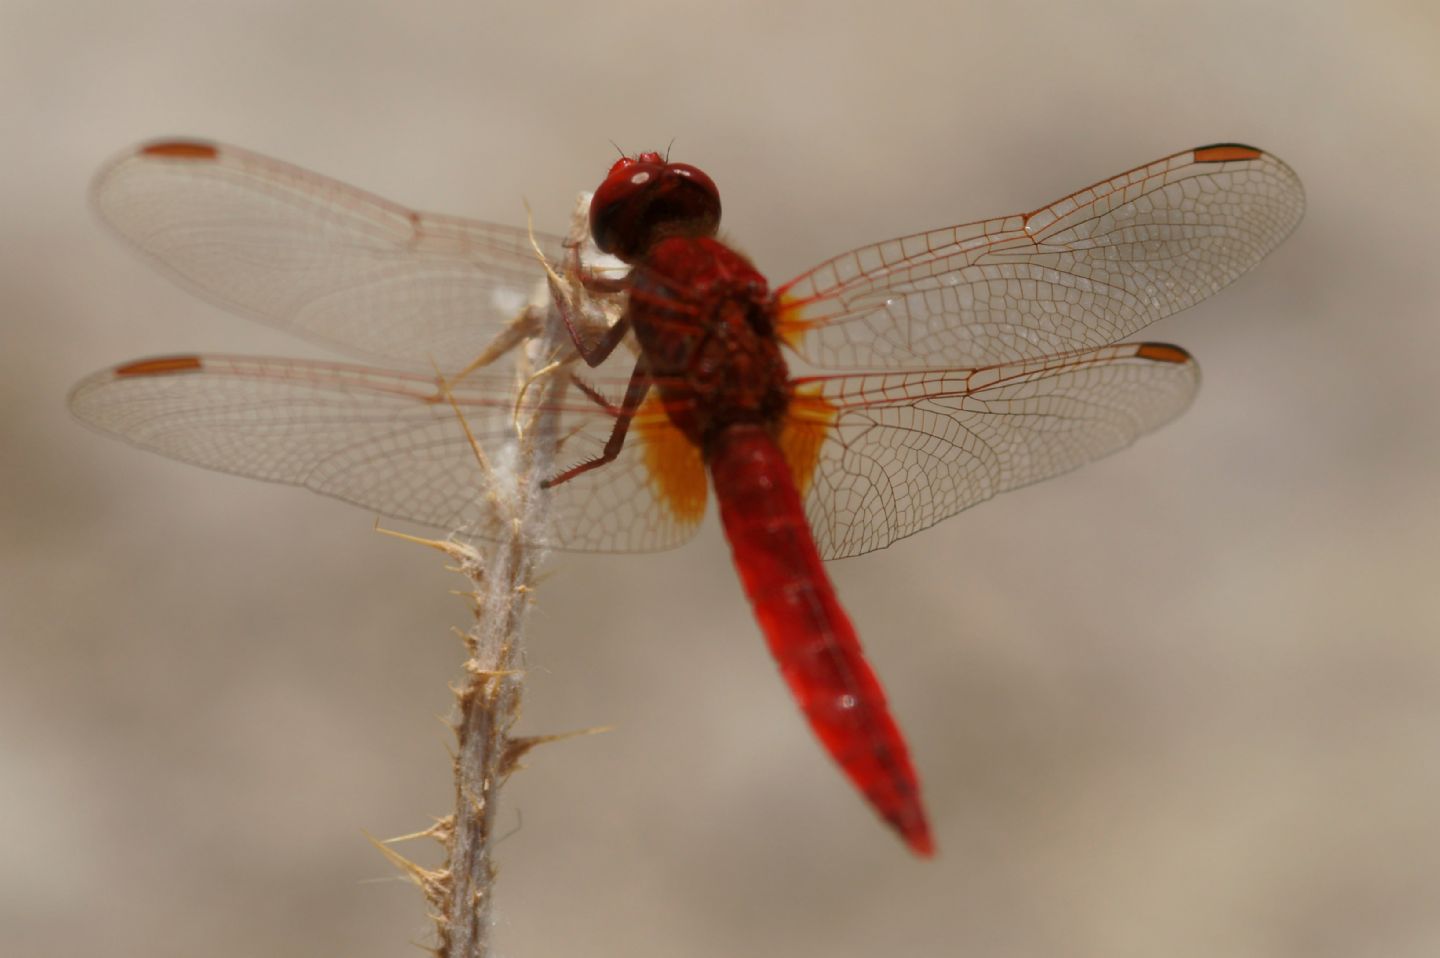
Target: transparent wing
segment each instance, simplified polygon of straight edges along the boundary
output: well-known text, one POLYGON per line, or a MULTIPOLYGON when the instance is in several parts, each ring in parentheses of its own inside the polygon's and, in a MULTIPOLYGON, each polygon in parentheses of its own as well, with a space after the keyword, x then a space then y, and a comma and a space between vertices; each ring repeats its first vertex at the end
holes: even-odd
MULTIPOLYGON (((545 277, 527 231, 460 218, 416 212, 328 178, 235 147, 203 142, 167 141, 137 147, 102 169, 92 186, 93 201, 104 220, 186 288, 219 305, 351 353, 410 368, 455 371, 473 359, 542 289, 545 277)), ((537 234, 539 247, 552 259, 559 255, 561 240, 537 234)))
POLYGON ((1214 293, 1252 267, 1294 229, 1303 214, 1304 193, 1296 174, 1278 158, 1250 146, 1218 145, 1180 152, 1087 188, 1035 211, 922 233, 858 249, 823 263, 779 289, 782 334, 810 363, 827 368, 888 369, 922 366, 986 366, 1111 344, 1214 293))
POLYGON ((816 377, 799 381, 791 414, 793 434, 823 433, 808 483, 802 477, 807 515, 822 557, 837 558, 876 550, 1001 492, 1057 475, 1118 450, 1184 411, 1200 384, 1197 365, 1185 350, 1172 345, 1131 343, 984 368, 816 377))
MULTIPOLYGON (((453 406, 443 399, 434 377, 344 364, 230 356, 176 356, 134 362, 90 375, 73 389, 69 406, 83 421, 150 451, 224 472, 305 487, 385 515, 483 538, 509 535, 509 517, 487 494, 485 474, 453 406)), ((692 534, 705 508, 705 475, 698 455, 670 425, 658 403, 642 406, 618 460, 552 488, 554 547, 586 551, 650 551, 677 546, 692 534)), ((512 378, 471 376, 453 387, 453 397, 477 443, 491 461, 503 461, 505 445, 513 439, 516 384, 512 378)), ((615 415, 572 388, 553 407, 558 417, 556 462, 561 467, 597 456, 611 433, 615 415)), ((602 382, 596 387, 614 393, 623 382, 602 382)))

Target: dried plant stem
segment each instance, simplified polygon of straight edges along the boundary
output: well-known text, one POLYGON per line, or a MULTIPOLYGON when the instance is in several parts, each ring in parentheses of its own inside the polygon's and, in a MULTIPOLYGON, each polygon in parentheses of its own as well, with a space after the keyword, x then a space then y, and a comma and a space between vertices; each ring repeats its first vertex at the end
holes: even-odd
MULTIPOLYGON (((561 302, 587 322, 612 323, 618 316, 614 300, 591 301, 580 286, 574 263, 561 275, 542 259, 549 277, 548 294, 525 311, 463 375, 506 354, 515 356, 517 380, 513 440, 504 450, 482 450, 471 438, 481 490, 509 535, 477 547, 461 541, 416 540, 447 553, 470 580, 475 620, 463 637, 468 654, 463 685, 455 689, 459 716, 452 725, 458 741, 454 758, 455 810, 423 833, 445 846, 445 860, 437 870, 424 868, 382 845, 382 851, 423 890, 437 926, 435 954, 441 958, 483 958, 491 954, 492 911, 497 867, 494 858, 500 789, 525 753, 536 744, 559 736, 518 738, 510 733, 519 715, 525 666, 523 638, 535 577, 549 537, 547 499, 538 482, 554 473, 556 399, 567 383, 566 363, 575 357, 574 345, 554 304, 561 302)), ((588 193, 578 202, 571 236, 578 245, 587 237, 588 193)), ((462 410, 457 405, 455 415, 468 434, 462 410)))
POLYGON ((519 714, 523 679, 522 640, 526 603, 524 592, 534 567, 529 553, 517 539, 496 551, 495 562, 486 564, 489 587, 477 616, 478 641, 471 641, 472 656, 466 664, 467 682, 457 693, 460 715, 455 725, 459 747, 455 759, 456 807, 448 843, 448 886, 441 913, 439 954, 448 958, 487 955, 496 868, 493 858, 499 791, 517 759, 510 731, 519 714))
MULTIPOLYGON (((511 533, 480 548, 458 540, 432 540, 399 536, 443 551, 458 563, 455 570, 470 579, 475 621, 463 637, 467 654, 462 685, 454 689, 459 714, 452 726, 458 742, 454 756, 455 810, 424 832, 392 841, 428 835, 445 846, 445 860, 438 869, 426 869, 381 844, 381 850, 423 890, 436 924, 438 941, 433 953, 442 958, 482 958, 490 954, 498 799, 501 787, 524 753, 541 739, 513 737, 510 732, 519 716, 524 674, 523 636, 533 583, 547 537, 547 520, 538 477, 550 474, 553 433, 544 404, 524 401, 530 386, 536 386, 532 360, 547 347, 546 336, 517 351, 518 379, 514 439, 498 468, 471 438, 482 490, 511 533)), ((547 397, 555 388, 542 377, 534 395, 547 397)), ((537 327, 533 311, 516 321, 537 327)), ((456 407, 457 420, 464 424, 463 413, 456 407)))
MULTIPOLYGON (((490 953, 498 801, 500 789, 532 741, 513 737, 510 732, 519 716, 525 665, 523 639, 533 583, 548 532, 538 480, 552 472, 549 448, 554 439, 541 411, 525 417, 523 405, 517 403, 517 435, 507 470, 490 465, 477 448, 477 461, 491 473, 490 494, 510 518, 511 535, 462 560, 462 569, 474 582, 475 620, 465 639, 469 657, 465 665, 465 683, 456 691, 459 714, 454 726, 458 747, 454 760, 455 805, 444 840, 447 851, 443 900, 431 902, 438 907, 439 954, 445 958, 480 958, 490 953)), ((522 360, 521 382, 530 381, 525 361, 538 351, 531 349, 522 360)), ((543 384, 537 393, 551 391, 543 384)))

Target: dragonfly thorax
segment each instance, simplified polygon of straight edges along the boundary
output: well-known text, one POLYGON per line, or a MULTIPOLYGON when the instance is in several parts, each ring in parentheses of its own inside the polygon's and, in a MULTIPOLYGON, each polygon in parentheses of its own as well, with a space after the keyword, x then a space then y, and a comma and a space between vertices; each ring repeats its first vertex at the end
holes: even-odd
POLYGON ((628 316, 674 425, 705 452, 717 430, 739 423, 755 423, 778 429, 790 397, 789 372, 775 332, 775 303, 764 278, 743 255, 715 239, 670 237, 656 243, 632 272, 628 316))

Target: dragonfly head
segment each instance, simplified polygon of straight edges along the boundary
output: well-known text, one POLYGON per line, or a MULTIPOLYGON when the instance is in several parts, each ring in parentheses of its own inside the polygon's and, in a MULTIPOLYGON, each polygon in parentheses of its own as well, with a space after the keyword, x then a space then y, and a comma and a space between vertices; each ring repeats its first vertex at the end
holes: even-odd
POLYGON ((669 162, 657 152, 647 152, 617 160, 593 196, 590 215, 591 233, 598 248, 627 262, 634 262, 659 240, 675 236, 706 237, 715 235, 719 225, 721 210, 718 188, 707 174, 692 165, 669 162))

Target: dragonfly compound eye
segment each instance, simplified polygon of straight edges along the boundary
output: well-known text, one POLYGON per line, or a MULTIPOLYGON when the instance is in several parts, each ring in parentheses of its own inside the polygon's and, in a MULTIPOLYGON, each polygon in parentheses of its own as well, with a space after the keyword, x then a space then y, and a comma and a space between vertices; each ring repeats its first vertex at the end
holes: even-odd
POLYGON ((667 163, 654 152, 618 161, 593 196, 590 213, 591 231, 598 248, 630 263, 641 256, 658 240, 673 236, 713 236, 719 226, 721 207, 717 188, 707 173, 687 164, 667 163))

